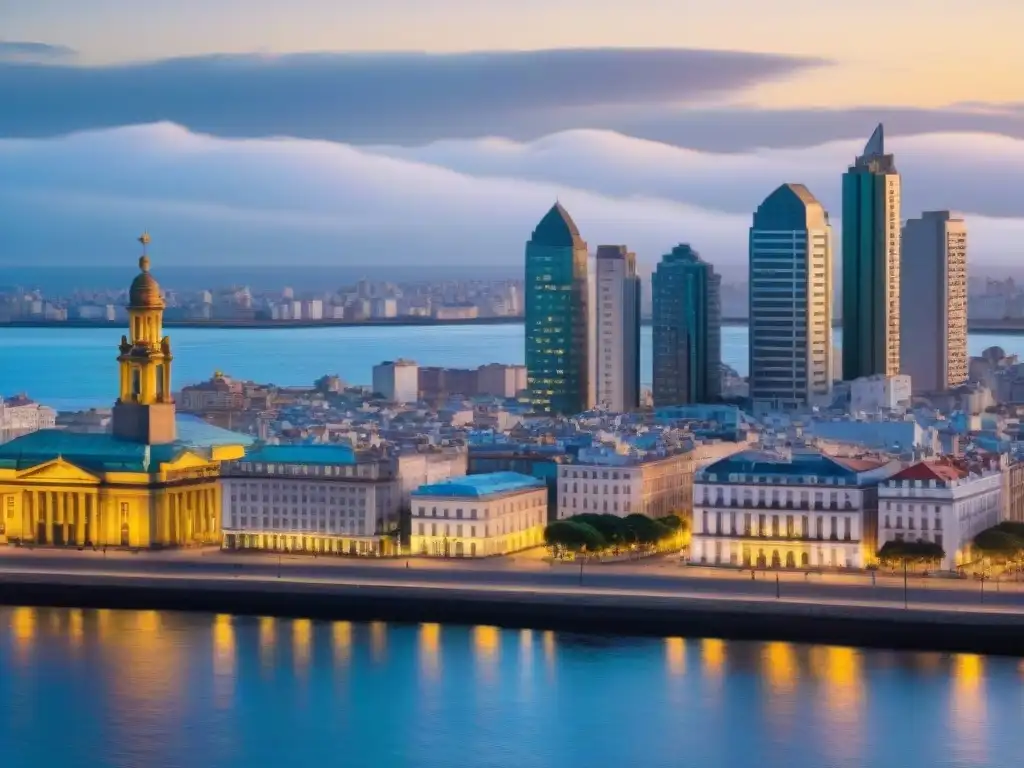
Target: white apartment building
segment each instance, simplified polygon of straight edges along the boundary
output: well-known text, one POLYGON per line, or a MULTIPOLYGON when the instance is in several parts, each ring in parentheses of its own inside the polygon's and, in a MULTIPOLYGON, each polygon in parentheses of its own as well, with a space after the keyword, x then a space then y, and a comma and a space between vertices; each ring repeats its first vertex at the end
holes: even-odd
POLYGON ((969 560, 972 539, 981 531, 998 524, 1002 518, 1004 479, 1004 464, 999 458, 972 460, 957 458, 919 462, 894 475, 879 488, 879 548, 887 541, 928 541, 940 545, 945 553, 941 568, 951 570, 969 560))
POLYGON ((594 336, 595 392, 596 404, 614 412, 625 412, 638 408, 639 394, 640 283, 636 270, 636 257, 623 246, 599 246, 596 253, 595 283, 594 336))
POLYGON ((888 376, 878 375, 857 378, 850 382, 850 413, 865 413, 870 414, 908 408, 912 400, 912 378, 907 375, 888 376))
POLYGON ((901 338, 906 341, 901 345, 901 372, 912 376, 915 392, 937 392, 958 386, 968 379, 967 322, 967 233, 964 219, 947 211, 928 211, 917 219, 908 220, 902 230, 901 285, 901 338))
POLYGON ((520 393, 525 391, 527 387, 526 367, 522 365, 511 365, 493 363, 481 366, 477 370, 477 394, 505 398, 514 398, 520 393))
POLYGON ((416 403, 419 399, 419 367, 413 360, 399 359, 395 361, 386 361, 374 366, 372 374, 372 387, 374 392, 382 396, 385 401, 402 404, 416 403))
POLYGON ((498 472, 449 479, 444 482, 423 486, 413 492, 411 503, 411 551, 415 554, 444 557, 478 557, 502 555, 542 545, 547 518, 547 488, 543 481, 533 477, 512 472, 498 472))
POLYGON ((826 211, 805 186, 800 184, 784 184, 767 197, 754 214, 749 236, 750 300, 749 395, 756 411, 798 408, 828 402, 832 392, 832 231, 826 211))
POLYGON ((606 449, 581 449, 574 463, 558 465, 557 518, 563 519, 584 513, 612 514, 622 516, 637 513, 656 518, 674 514, 685 516, 691 510, 694 455, 690 452, 668 456, 651 454, 622 454, 606 449))
POLYGON ((56 411, 48 406, 41 405, 23 396, 18 396, 5 399, 0 396, 0 444, 30 433, 44 429, 54 429, 56 422, 56 411))
POLYGON ((222 525, 225 549, 244 549, 333 554, 375 554, 381 551, 381 521, 387 518, 397 496, 395 475, 387 460, 360 461, 351 448, 333 445, 277 445, 261 447, 238 461, 225 464, 222 470, 222 525))
POLYGON ((840 459, 817 452, 772 453, 750 450, 730 456, 697 472, 694 483, 694 509, 691 542, 691 561, 698 564, 766 568, 863 568, 872 560, 876 543, 877 507, 877 484, 899 469, 896 462, 862 459, 840 459))

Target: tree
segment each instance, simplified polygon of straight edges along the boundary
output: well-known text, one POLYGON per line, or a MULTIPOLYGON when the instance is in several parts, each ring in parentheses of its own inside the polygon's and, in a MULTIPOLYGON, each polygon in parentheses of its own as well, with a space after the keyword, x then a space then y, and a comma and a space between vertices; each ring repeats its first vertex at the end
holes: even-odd
POLYGON ((591 552, 598 551, 604 548, 605 541, 599 532, 590 525, 572 520, 554 521, 545 528, 544 536, 546 545, 553 547, 561 547, 573 551, 580 551, 584 549, 591 552))
POLYGON ((906 560, 912 562, 931 562, 940 561, 945 557, 945 553, 941 546, 937 544, 920 540, 916 541, 899 541, 893 540, 885 543, 877 554, 880 561, 892 564, 906 560))
POLYGON ((973 542, 974 547, 980 554, 995 560, 1010 562, 1020 559, 1024 551, 1024 540, 1005 529, 1001 525, 984 530, 975 536, 973 542))
POLYGON ((659 521, 638 513, 634 513, 627 516, 624 521, 627 528, 635 536, 637 543, 648 544, 654 544, 671 535, 672 531, 659 521))
POLYGON ((663 518, 659 518, 659 522, 675 533, 680 533, 685 529, 686 525, 684 519, 678 515, 675 514, 671 514, 663 518))
POLYGON ((598 532, 607 545, 625 544, 626 527, 623 519, 613 514, 583 513, 570 517, 570 521, 590 526, 598 532))

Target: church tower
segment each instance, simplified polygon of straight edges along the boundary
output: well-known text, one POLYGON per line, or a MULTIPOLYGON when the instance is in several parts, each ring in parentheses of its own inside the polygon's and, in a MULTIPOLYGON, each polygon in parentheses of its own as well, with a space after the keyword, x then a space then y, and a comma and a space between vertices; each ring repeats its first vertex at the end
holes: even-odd
POLYGON ((119 397, 113 408, 113 435, 119 439, 150 445, 170 443, 176 441, 175 408, 171 393, 171 370, 172 358, 169 338, 161 335, 164 303, 159 285, 149 271, 150 262, 147 252, 150 238, 147 233, 138 238, 144 250, 139 260, 140 273, 132 282, 129 292, 128 312, 130 336, 122 336, 118 358, 120 377, 119 397))

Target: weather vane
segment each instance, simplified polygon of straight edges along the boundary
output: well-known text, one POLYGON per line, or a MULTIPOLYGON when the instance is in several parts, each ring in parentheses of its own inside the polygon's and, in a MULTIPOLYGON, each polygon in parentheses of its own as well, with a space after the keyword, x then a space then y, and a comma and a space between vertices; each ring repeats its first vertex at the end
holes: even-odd
POLYGON ((151 238, 147 230, 138 238, 138 242, 142 243, 143 249, 143 255, 147 255, 147 248, 151 241, 151 238))

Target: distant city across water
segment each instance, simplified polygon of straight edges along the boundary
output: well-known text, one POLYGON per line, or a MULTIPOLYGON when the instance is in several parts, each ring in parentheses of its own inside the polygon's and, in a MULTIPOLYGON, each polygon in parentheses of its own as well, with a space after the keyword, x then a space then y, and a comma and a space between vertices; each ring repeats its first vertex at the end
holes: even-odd
MULTIPOLYGON (((350 384, 370 384, 374 364, 401 357, 416 360, 421 366, 474 367, 488 363, 522 364, 524 357, 524 330, 521 324, 482 326, 360 327, 288 328, 263 330, 182 328, 170 330, 175 356, 175 387, 206 380, 217 370, 237 378, 281 385, 309 385, 323 374, 337 374, 350 384)), ((117 378, 116 359, 121 330, 105 328, 0 328, 0 395, 26 394, 40 402, 62 410, 110 406, 116 395, 117 378)), ((723 362, 746 376, 748 364, 748 328, 734 325, 722 327, 723 362)), ((1010 354, 1024 352, 1024 336, 978 333, 969 336, 969 354, 976 355, 989 346, 1000 345, 1010 354)), ((642 384, 649 387, 651 372, 651 328, 644 327, 641 339, 642 384)), ((841 345, 841 331, 835 331, 835 344, 841 345)))

